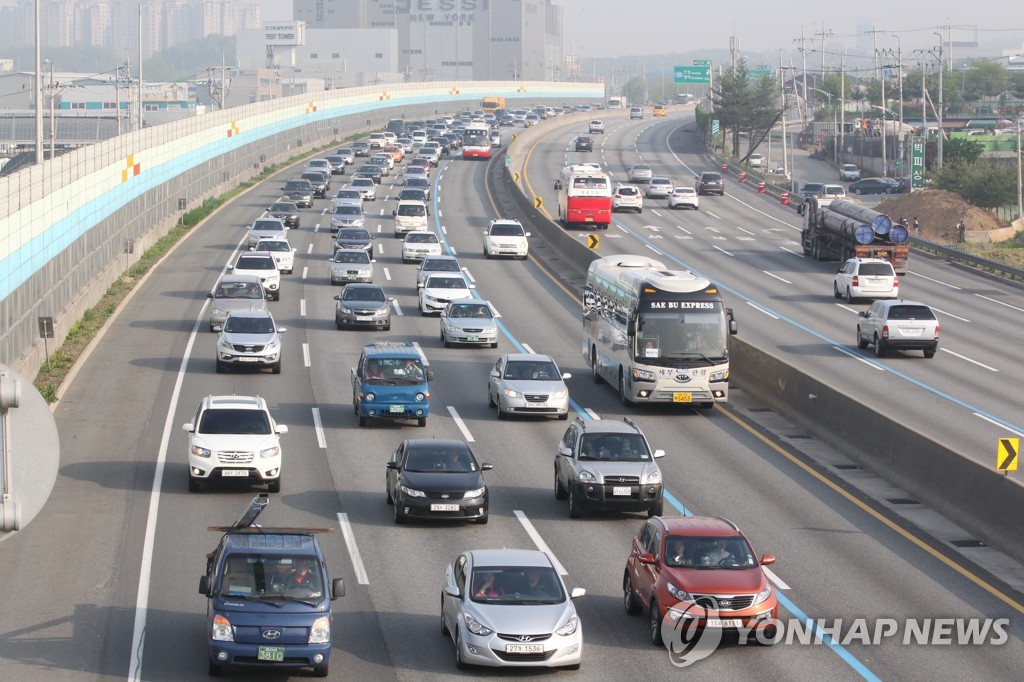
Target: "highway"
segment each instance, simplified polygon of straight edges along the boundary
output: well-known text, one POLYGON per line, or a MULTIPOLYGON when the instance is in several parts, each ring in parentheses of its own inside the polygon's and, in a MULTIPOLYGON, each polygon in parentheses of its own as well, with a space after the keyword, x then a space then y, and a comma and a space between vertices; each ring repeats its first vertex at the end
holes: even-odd
MULTIPOLYGON (((552 492, 552 459, 566 422, 527 419, 499 421, 485 399, 486 373, 499 353, 528 349, 553 355, 570 379, 571 398, 583 410, 611 420, 629 414, 668 456, 660 462, 673 502, 670 512, 728 516, 746 532, 757 552, 778 556, 773 572, 784 615, 820 619, 962 617, 1010 618, 1010 641, 1000 646, 796 645, 725 647, 692 670, 712 679, 830 679, 1016 678, 1024 665, 1019 594, 984 589, 993 579, 941 550, 928 551, 893 528, 905 525, 869 501, 854 500, 841 480, 813 466, 782 437, 752 424, 761 407, 736 390, 730 404, 711 411, 625 410, 609 387, 594 385, 580 355, 579 296, 548 275, 539 261, 484 260, 480 232, 495 213, 482 162, 445 159, 436 172, 432 225, 500 314, 505 334, 498 349, 442 348, 437 319, 417 314, 414 266, 402 264, 390 217, 396 191, 385 178, 376 203, 368 203, 368 228, 378 232, 376 279, 397 302, 390 334, 335 330, 327 260, 332 248, 324 200, 318 200, 289 238, 298 250, 294 275, 284 277, 281 300, 269 308, 287 330, 282 374, 216 374, 204 298, 245 237, 245 226, 274 199, 289 170, 229 203, 177 247, 138 288, 79 372, 55 413, 63 442, 61 474, 47 507, 28 528, 0 545, 0 570, 8 579, 6 607, 0 614, 0 652, 7 678, 21 680, 198 679, 206 676, 205 598, 197 593, 198 580, 218 536, 205 528, 235 521, 256 492, 237 488, 187 493, 185 424, 206 394, 260 394, 289 431, 284 437, 283 486, 260 520, 267 525, 333 527, 321 540, 332 575, 346 579, 348 595, 336 603, 331 679, 399 680, 534 677, 544 672, 455 671, 453 645, 440 634, 439 593, 445 564, 466 548, 546 547, 565 569, 567 585, 588 590, 577 603, 585 635, 583 668, 564 679, 668 678, 681 673, 646 639, 645 620, 624 614, 620 584, 629 544, 645 517, 628 514, 570 519, 552 492), (403 438, 469 439, 479 460, 491 462, 491 520, 487 526, 417 523, 396 527, 383 491, 385 462, 403 438), (382 338, 419 343, 436 376, 427 428, 380 423, 360 429, 352 412, 349 373, 363 344, 382 338)), ((655 248, 720 280, 737 310, 742 336, 801 358, 812 372, 836 372, 855 391, 873 391, 894 401, 938 436, 959 444, 994 439, 984 421, 968 422, 964 407, 927 389, 933 384, 1001 420, 1017 420, 1010 400, 1020 361, 1007 356, 1014 315, 981 297, 977 280, 916 260, 908 281, 971 323, 943 322, 943 346, 1001 370, 981 378, 974 363, 941 353, 936 359, 904 358, 852 358, 852 310, 831 301, 828 267, 793 254, 795 214, 746 196, 704 201, 700 213, 624 216, 605 236, 609 254, 655 248), (1003 336, 977 338, 980 324, 1003 336), (963 287, 956 292, 931 279, 963 287)), ((623 167, 640 153, 653 164, 696 163, 682 113, 664 121, 615 122, 602 147, 610 165, 623 167)), ((554 134, 530 156, 530 179, 538 190, 561 164, 571 129, 557 120, 542 124, 554 134)), ((1020 301, 1019 295, 986 281, 986 297, 1020 301)), ((278 679, 241 673, 239 679, 278 679)))

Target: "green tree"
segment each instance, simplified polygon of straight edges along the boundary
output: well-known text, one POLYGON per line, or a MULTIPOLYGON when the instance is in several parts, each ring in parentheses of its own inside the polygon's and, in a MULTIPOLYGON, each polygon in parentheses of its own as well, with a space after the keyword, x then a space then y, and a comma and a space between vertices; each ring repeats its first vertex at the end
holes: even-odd
POLYGON ((984 150, 984 145, 980 142, 964 137, 952 137, 944 141, 943 150, 943 158, 944 164, 956 165, 973 164, 979 160, 984 150))
POLYGON ((996 97, 1004 93, 1010 86, 1010 78, 1007 69, 1001 64, 989 61, 979 60, 970 66, 966 73, 965 92, 965 98, 996 97))
POLYGON ((731 134, 732 155, 739 156, 739 140, 741 132, 753 133, 768 128, 778 115, 780 104, 779 92, 772 79, 765 77, 753 83, 749 81, 746 60, 740 59, 735 69, 725 72, 718 80, 712 92, 715 114, 723 131, 729 130, 731 134))
POLYGON ((932 174, 936 187, 958 193, 967 201, 977 206, 985 208, 995 208, 1016 203, 1016 169, 1014 165, 991 159, 981 159, 976 162, 945 165, 942 169, 932 174))
POLYGON ((625 83, 623 87, 623 93, 630 104, 643 103, 644 99, 645 84, 644 79, 640 76, 635 76, 625 83))

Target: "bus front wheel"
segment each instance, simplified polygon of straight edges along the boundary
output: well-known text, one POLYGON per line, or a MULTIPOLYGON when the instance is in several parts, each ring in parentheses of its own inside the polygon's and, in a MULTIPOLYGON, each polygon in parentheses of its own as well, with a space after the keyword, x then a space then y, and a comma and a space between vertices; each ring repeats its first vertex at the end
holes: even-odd
POLYGON ((600 375, 597 360, 596 354, 596 350, 592 348, 591 353, 591 358, 592 376, 594 384, 598 384, 602 383, 602 379, 600 375))
POLYGON ((632 407, 635 405, 634 401, 627 397, 624 375, 620 372, 619 377, 619 393, 622 404, 627 407, 632 407))

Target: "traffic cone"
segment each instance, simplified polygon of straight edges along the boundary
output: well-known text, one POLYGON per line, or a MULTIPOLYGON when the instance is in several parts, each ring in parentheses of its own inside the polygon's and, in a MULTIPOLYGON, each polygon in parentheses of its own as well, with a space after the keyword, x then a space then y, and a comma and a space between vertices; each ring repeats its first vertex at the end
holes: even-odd
POLYGON ((721 171, 723 174, 727 174, 729 169, 729 167, 728 163, 723 163, 721 167, 721 171))
POLYGON ((766 191, 766 182, 762 180, 757 183, 757 189, 759 193, 765 193, 766 191))
POLYGON ((789 198, 789 194, 787 191, 783 191, 780 197, 780 201, 781 205, 788 205, 790 200, 789 198))
POLYGON ((740 171, 739 174, 739 182, 742 183, 746 183, 747 181, 746 172, 744 171, 740 171))

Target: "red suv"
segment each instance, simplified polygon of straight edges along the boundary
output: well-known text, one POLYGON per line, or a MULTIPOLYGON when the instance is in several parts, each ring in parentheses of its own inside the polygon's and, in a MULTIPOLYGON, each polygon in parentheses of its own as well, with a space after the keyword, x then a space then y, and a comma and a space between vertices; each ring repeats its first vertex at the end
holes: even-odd
POLYGON ((775 557, 766 554, 758 560, 745 535, 731 521, 718 517, 655 517, 646 521, 634 538, 623 576, 624 606, 629 615, 638 615, 647 607, 649 614, 649 630, 652 644, 663 645, 662 626, 678 627, 693 619, 697 628, 712 627, 750 632, 750 642, 756 629, 764 635, 756 641, 769 643, 776 638, 777 598, 761 567, 775 563, 775 557))

